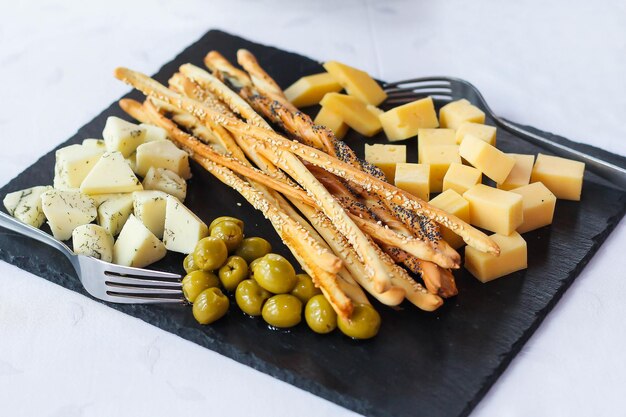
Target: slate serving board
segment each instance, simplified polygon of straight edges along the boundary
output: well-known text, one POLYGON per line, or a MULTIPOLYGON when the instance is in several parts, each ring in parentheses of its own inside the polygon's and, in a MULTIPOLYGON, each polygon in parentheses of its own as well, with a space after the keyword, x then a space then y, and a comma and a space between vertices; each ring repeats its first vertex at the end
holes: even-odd
MULTIPOLYGON (((359 413, 378 416, 467 416, 510 362, 621 219, 626 209, 626 195, 591 173, 586 173, 582 202, 558 201, 553 225, 525 235, 529 251, 529 269, 485 285, 480 283, 463 270, 456 272, 459 294, 434 313, 424 313, 406 304, 398 311, 378 306, 383 322, 380 334, 371 341, 355 342, 337 332, 324 336, 315 335, 303 324, 287 332, 269 330, 261 320, 246 317, 234 307, 225 318, 211 326, 197 325, 188 307, 114 305, 110 306, 359 413)), ((164 83, 180 64, 191 62, 202 67, 202 58, 211 49, 217 49, 234 62, 237 48, 249 48, 281 86, 286 87, 301 76, 321 71, 319 63, 299 55, 261 45, 218 31, 210 31, 160 70, 155 78, 164 83)), ((293 260, 268 222, 235 193, 194 165, 194 178, 190 180, 187 204, 207 222, 219 215, 232 215, 245 219, 247 236, 259 235, 268 238, 276 251, 293 260)), ((46 246, 0 228, 0 258, 53 282, 86 295, 68 261, 46 246)), ((0 190, 0 196, 24 187, 52 183, 54 152, 49 152, 0 190)), ((78 142, 87 137, 100 137, 107 115, 125 116, 114 103, 59 147, 78 142)), ((506 152, 537 153, 541 149, 499 131, 498 146, 506 152)), ((181 272, 182 255, 170 254, 154 268, 181 272)), ((626 167, 626 159, 588 146, 587 151, 626 167)), ((345 141, 362 156, 363 139, 352 133, 345 141)), ((407 141, 410 161, 416 162, 416 147, 413 139, 407 141)), ((366 142, 383 141, 382 136, 366 142)), ((141 98, 136 91, 130 97, 141 98)))

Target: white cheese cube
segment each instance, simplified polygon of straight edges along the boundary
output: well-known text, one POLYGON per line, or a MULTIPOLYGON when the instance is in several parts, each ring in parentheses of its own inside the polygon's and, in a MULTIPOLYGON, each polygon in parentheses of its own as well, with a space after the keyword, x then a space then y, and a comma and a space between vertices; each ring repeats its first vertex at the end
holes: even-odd
POLYGON ((120 232, 125 223, 132 212, 133 208, 133 197, 131 192, 127 194, 122 194, 118 197, 112 197, 100 204, 97 210, 97 223, 108 231, 113 236, 117 236, 120 232))
POLYGON ((161 259, 165 256, 167 251, 165 245, 132 214, 128 219, 114 245, 113 254, 113 262, 120 265, 142 268, 155 262, 161 259))
POLYGON ((95 205, 91 198, 76 191, 65 191, 53 189, 45 192, 41 195, 42 209, 48 221, 50 227, 55 238, 62 240, 66 240, 70 238, 74 229, 79 226, 90 223, 96 218, 97 213, 95 205))
POLYGON ((133 211, 135 216, 153 233, 159 238, 162 239, 164 230, 166 207, 166 201, 168 194, 160 191, 139 191, 133 193, 133 211))
POLYGON ((39 228, 45 220, 45 216, 42 209, 41 194, 53 188, 49 186, 38 186, 7 194, 3 200, 3 203, 8 213, 24 223, 39 228))
POLYGON ((120 152, 106 152, 101 157, 93 168, 89 173, 80 186, 81 193, 89 194, 127 193, 144 189, 141 184, 125 160, 120 152))
POLYGON ((198 241, 208 235, 208 228, 205 223, 186 207, 175 197, 169 196, 167 198, 166 211, 163 241, 167 249, 173 251, 187 254, 193 252, 198 241))
POLYGON ((79 188, 82 182, 103 154, 103 150, 92 146, 74 145, 70 145, 56 151, 55 174, 55 178, 60 177, 56 182, 61 185, 71 189, 75 189, 79 188))
POLYGON ((149 190, 157 190, 162 191, 175 197, 182 201, 186 198, 187 186, 185 180, 172 171, 162 168, 150 168, 148 171, 144 179, 143 184, 144 189, 149 190))
POLYGON ((82 141, 82 145, 86 147, 91 147, 99 149, 103 152, 107 151, 106 150, 106 145, 103 139, 101 139, 87 138, 82 141))
POLYGON ((129 156, 130 157, 125 158, 125 160, 128 165, 135 174, 138 174, 137 169, 136 157, 137 153, 135 151, 134 153, 129 156))
POLYGON ((144 142, 167 140, 167 131, 160 127, 148 124, 142 123, 138 125, 146 130, 146 134, 144 140, 144 142))
POLYGON ((113 258, 114 237, 104 228, 95 224, 86 224, 76 227, 72 233, 73 250, 77 254, 88 256, 107 262, 111 262, 113 258))
POLYGON ((119 151, 126 157, 130 156, 135 151, 137 147, 143 143, 146 135, 146 129, 135 124, 126 121, 117 117, 112 116, 107 118, 107 122, 103 131, 103 136, 108 152, 119 151))
POLYGON ((151 167, 158 168, 164 168, 174 172, 182 178, 187 179, 191 177, 190 165, 189 164, 188 154, 174 145, 171 141, 156 141, 146 143, 141 145, 137 148, 136 165, 136 172, 141 176, 145 176, 151 167))
POLYGON ((103 203, 108 200, 114 198, 118 198, 124 195, 124 193, 113 193, 109 194, 93 194, 88 196, 93 200, 97 208, 98 207, 103 203))

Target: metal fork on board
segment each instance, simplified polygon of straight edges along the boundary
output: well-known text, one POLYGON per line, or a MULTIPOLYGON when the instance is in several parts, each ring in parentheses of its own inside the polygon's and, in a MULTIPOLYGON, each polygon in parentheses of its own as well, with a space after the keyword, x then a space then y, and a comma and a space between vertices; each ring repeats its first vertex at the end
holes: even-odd
POLYGON ((452 77, 434 76, 400 81, 382 84, 384 89, 388 96, 386 103, 395 104, 405 103, 429 96, 443 102, 448 102, 464 98, 476 105, 484 111, 495 121, 496 125, 513 134, 550 151, 559 156, 577 160, 585 163, 587 168, 622 189, 626 191, 626 169, 562 144, 558 143, 517 126, 498 116, 491 110, 482 95, 476 87, 464 80, 452 77))
POLYGON ((107 302, 130 304, 184 303, 181 280, 178 274, 121 266, 99 260, 95 258, 82 255, 77 255, 66 245, 45 232, 15 219, 4 212, 0 212, 0 226, 44 243, 62 252, 70 261, 76 271, 81 282, 88 293, 94 297, 107 302))

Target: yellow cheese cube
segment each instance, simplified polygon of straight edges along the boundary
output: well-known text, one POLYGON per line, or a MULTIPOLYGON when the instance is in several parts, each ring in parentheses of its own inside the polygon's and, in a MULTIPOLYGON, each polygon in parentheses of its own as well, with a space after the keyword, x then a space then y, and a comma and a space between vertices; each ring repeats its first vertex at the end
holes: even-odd
POLYGON ((561 199, 579 201, 581 195, 585 164, 581 162, 559 157, 546 155, 540 153, 537 157, 531 176, 531 182, 542 182, 557 198, 561 199))
POLYGON ((329 61, 323 65, 330 75, 346 90, 348 94, 366 103, 376 106, 383 102, 388 97, 378 83, 365 72, 336 61, 329 61))
POLYGON ((379 144, 369 145, 365 144, 365 160, 380 168, 384 173, 389 183, 394 183, 396 166, 397 163, 406 163, 406 145, 387 145, 379 144))
POLYGON ((552 223, 556 200, 555 195, 544 185, 540 182, 536 182, 510 191, 512 192, 521 195, 523 200, 523 223, 517 229, 518 233, 523 233, 534 230, 552 223))
POLYGON ((459 154, 459 147, 456 145, 432 145, 423 149, 423 154, 421 159, 421 163, 429 164, 431 168, 430 173, 430 192, 441 192, 443 188, 443 179, 448 169, 452 163, 462 163, 459 154))
POLYGON ((527 244, 517 231, 513 233, 507 236, 496 234, 489 237, 500 247, 500 255, 498 256, 488 253, 482 252, 474 248, 468 246, 465 250, 465 268, 474 276, 479 280, 484 283, 509 274, 527 268, 527 244))
POLYGON ((432 145, 452 145, 456 144, 454 136, 456 132, 452 129, 422 128, 421 128, 418 131, 418 162, 421 162, 421 157, 423 152, 423 148, 432 145))
POLYGON ((515 159, 476 137, 468 134, 465 137, 459 148, 460 155, 468 162, 497 183, 503 183, 515 165, 515 159))
MULTIPOLYGON (((443 192, 429 202, 433 206, 443 210, 450 214, 454 215, 465 222, 469 223, 471 218, 470 217, 469 202, 458 193, 451 189, 450 189, 443 192)), ((443 239, 452 247, 455 249, 462 247, 465 243, 461 237, 451 230, 444 226, 441 226, 441 231, 443 239)))
POLYGON ((337 139, 342 139, 348 131, 348 126, 338 114, 333 112, 325 107, 321 107, 321 108, 314 121, 315 125, 322 125, 328 128, 333 131, 334 135, 337 139))
POLYGON ((336 93, 327 93, 319 104, 336 114, 349 126, 364 136, 372 136, 380 131, 382 127, 378 117, 374 115, 372 111, 368 109, 366 103, 356 98, 342 94, 336 93))
POLYGON ((430 173, 430 166, 426 164, 402 163, 396 163, 395 180, 395 186, 416 196, 425 201, 429 201, 430 191, 429 179, 430 173))
POLYGON ((523 207, 521 195, 491 187, 481 184, 477 184, 464 193, 463 197, 470 202, 470 219, 472 224, 478 227, 486 229, 499 234, 508 235, 517 229, 523 223, 523 207))
POLYGON ((462 194, 470 188, 482 181, 482 174, 478 169, 458 163, 452 163, 449 168, 443 179, 443 191, 450 189, 462 194))
POLYGON ((511 190, 529 184, 534 161, 534 155, 516 154, 511 153, 507 154, 515 159, 515 164, 504 182, 497 184, 497 188, 505 190, 511 190))
POLYGON ((331 92, 339 92, 343 88, 328 72, 318 74, 302 77, 284 91, 286 97, 293 105, 299 108, 318 104, 325 94, 331 92))
POLYGON ((433 101, 431 97, 427 97, 419 100, 396 107, 386 112, 379 116, 380 121, 387 137, 391 141, 402 140, 417 135, 420 128, 435 128, 439 126, 433 101))
POLYGON ((477 123, 469 122, 464 122, 459 125, 456 131, 456 143, 460 144, 466 134, 470 134, 488 143, 493 146, 496 146, 496 127, 477 123))
POLYGON ((441 127, 446 128, 457 129, 463 122, 484 123, 485 119, 485 113, 477 107, 473 105, 466 99, 462 99, 447 104, 440 109, 439 116, 439 120, 441 127))

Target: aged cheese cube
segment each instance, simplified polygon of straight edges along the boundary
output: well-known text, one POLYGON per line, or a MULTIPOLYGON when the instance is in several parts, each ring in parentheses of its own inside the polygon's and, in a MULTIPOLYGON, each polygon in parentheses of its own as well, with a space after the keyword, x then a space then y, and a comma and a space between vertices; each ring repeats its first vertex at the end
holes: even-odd
POLYGON ((60 240, 68 240, 72 235, 73 230, 80 225, 91 223, 96 217, 97 212, 93 200, 77 191, 66 191, 53 189, 45 192, 41 195, 42 209, 47 219, 54 237, 60 240))
POLYGON ((134 215, 153 233, 162 240, 165 221, 166 205, 167 194, 161 191, 139 191, 134 193, 133 194, 133 207, 134 215))
POLYGON ((110 152, 117 151, 123 154, 124 158, 130 156, 140 144, 144 143, 146 133, 146 129, 135 124, 126 121, 117 117, 112 116, 107 118, 106 124, 102 134, 108 151, 110 152))
POLYGON ((561 199, 579 201, 581 195, 585 164, 581 162, 559 157, 546 155, 539 153, 532 170, 531 178, 531 182, 542 182, 557 198, 561 199))
POLYGON ((368 109, 366 103, 354 97, 337 93, 327 93, 319 104, 336 114, 350 127, 365 136, 372 136, 379 132, 382 128, 379 118, 368 109))
POLYGON ((55 176, 63 177, 59 180, 70 189, 78 189, 84 179, 93 168, 103 154, 104 153, 99 147, 78 145, 71 145, 60 149, 55 152, 56 161, 55 164, 55 176))
POLYGON ((164 168, 174 172, 182 178, 187 179, 191 177, 191 173, 190 168, 188 154, 174 145, 171 141, 153 141, 141 145, 137 148, 136 155, 136 172, 141 176, 145 176, 151 167, 160 168, 164 168))
POLYGON ((508 155, 515 159, 515 164, 507 177, 503 183, 498 183, 496 187, 505 190, 511 190, 529 184, 534 161, 534 155, 517 154, 509 153, 508 155))
POLYGON ((337 139, 342 139, 348 131, 348 126, 339 115, 333 112, 325 107, 321 107, 321 108, 314 121, 315 125, 321 125, 326 127, 333 131, 334 135, 337 139))
POLYGON ((433 101, 431 97, 427 97, 419 100, 396 107, 380 115, 379 118, 387 137, 391 141, 402 140, 417 135, 420 128, 435 128, 439 126, 433 101))
POLYGON ((430 170, 430 166, 426 164, 402 163, 396 163, 395 180, 395 186, 412 194, 420 198, 425 201, 428 201, 430 197, 430 186, 429 182, 430 170))
POLYGON ((82 141, 83 146, 96 148, 104 152, 106 151, 106 146, 104 140, 102 139, 87 138, 82 141))
POLYGON ((163 239, 165 246, 169 250, 186 254, 193 252, 198 241, 208 235, 208 228, 204 222, 200 219, 190 210, 174 197, 168 195, 166 205, 166 212, 163 239))
POLYGON ((128 193, 115 197, 109 198, 98 206, 97 213, 97 223, 108 231, 113 236, 117 236, 120 232, 133 210, 133 193, 128 193))
POLYGON ((45 220, 45 216, 42 208, 41 195, 45 192, 53 188, 50 186, 37 186, 7 194, 3 199, 3 203, 8 213, 24 223, 28 224, 37 228, 41 227, 45 220))
POLYGON ((455 131, 452 129, 422 128, 421 128, 418 131, 417 143, 418 147, 418 162, 421 162, 421 158, 424 148, 433 145, 455 145, 455 131))
POLYGON ((508 235, 517 229, 523 223, 523 205, 521 195, 491 187, 481 184, 477 184, 462 195, 470 203, 470 220, 472 224, 478 227, 486 229, 499 234, 508 235))
POLYGON ((104 228, 95 224, 85 224, 75 228, 72 233, 72 239, 73 249, 76 254, 88 256, 107 262, 111 262, 113 258, 114 237, 104 228))
POLYGON ((175 173, 169 170, 162 168, 151 168, 146 175, 143 182, 143 185, 146 190, 155 190, 162 191, 177 198, 181 201, 185 200, 187 189, 186 181, 175 173))
POLYGON ((451 189, 460 194, 462 194, 470 188, 482 181, 482 174, 478 169, 458 163, 452 163, 445 175, 443 181, 443 191, 451 189))
POLYGON ((146 131, 144 139, 144 143, 148 142, 157 141, 163 141, 168 139, 167 131, 160 127, 148 124, 142 123, 138 126, 142 128, 146 131))
POLYGON ((440 109, 439 116, 439 120, 441 127, 446 128, 457 129, 463 122, 484 123, 485 119, 485 113, 477 107, 473 105, 466 99, 462 99, 447 104, 440 109))
POLYGON ((556 201, 555 195, 544 185, 540 182, 536 182, 511 190, 511 192, 522 195, 523 209, 523 223, 517 229, 518 233, 523 233, 534 230, 552 223, 556 201))
POLYGON ((120 152, 105 152, 79 186, 82 193, 89 194, 127 193, 144 189, 141 184, 120 152))
POLYGON ((460 164, 461 160, 459 154, 459 145, 433 145, 422 148, 422 154, 421 163, 428 164, 430 165, 430 192, 441 192, 443 188, 443 179, 452 163, 456 163, 460 164))
POLYGON ((459 148, 460 155, 468 162, 497 183, 503 183, 514 167, 516 161, 513 157, 506 154, 494 147, 472 135, 467 134, 459 148))
MULTIPOLYGON (((469 202, 458 193, 452 189, 448 189, 440 194, 429 202, 429 204, 445 211, 470 224, 470 217, 469 202)), ((462 247, 465 243, 461 237, 445 226, 441 226, 441 230, 442 238, 452 247, 456 249, 462 247)))
POLYGON ((456 131, 456 143, 460 145, 466 134, 470 134, 488 143, 493 146, 496 146, 496 127, 482 124, 478 123, 468 122, 464 122, 459 125, 456 131))
POLYGON ((114 245, 113 254, 113 262, 120 265, 141 268, 151 264, 161 259, 166 255, 167 251, 164 244, 153 234, 131 213, 114 245))
POLYGON ((383 102, 388 97, 378 83, 374 80, 365 72, 336 61, 330 61, 323 64, 327 72, 346 90, 348 94, 364 102, 376 106, 383 102))
POLYGON ((308 76, 302 77, 284 91, 286 97, 293 105, 299 108, 318 104, 327 92, 338 92, 342 90, 342 86, 335 80, 331 74, 325 72, 308 76))
POLYGON ((500 255, 498 256, 488 253, 482 252, 472 247, 468 246, 465 250, 465 268, 475 277, 479 280, 484 283, 520 270, 527 269, 527 244, 518 232, 514 232, 508 236, 497 234, 489 236, 500 248, 500 255))
POLYGON ((394 183, 396 164, 406 162, 406 145, 389 145, 377 144, 371 145, 365 144, 365 160, 371 163, 381 169, 385 175, 389 183, 394 183))

